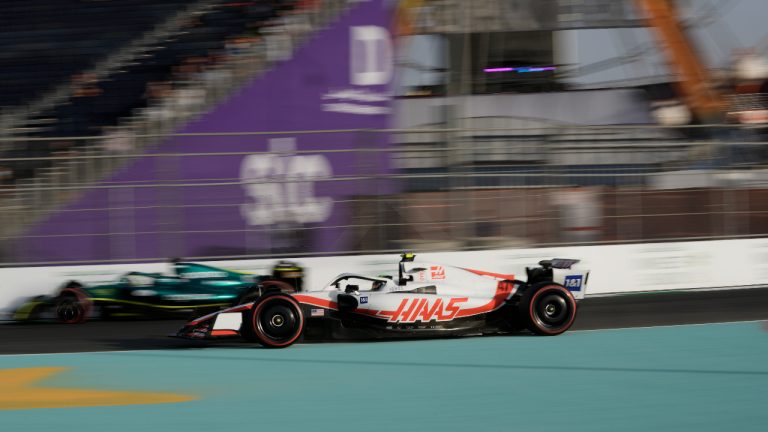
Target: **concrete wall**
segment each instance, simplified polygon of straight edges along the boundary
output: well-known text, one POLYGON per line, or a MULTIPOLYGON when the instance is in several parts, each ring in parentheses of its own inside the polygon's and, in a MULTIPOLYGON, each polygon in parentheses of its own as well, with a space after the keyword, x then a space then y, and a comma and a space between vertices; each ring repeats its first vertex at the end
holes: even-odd
MULTIPOLYGON (((434 252, 418 254, 417 260, 442 263, 508 274, 513 273, 524 279, 524 267, 546 258, 580 258, 592 271, 587 288, 587 295, 685 289, 699 289, 764 284, 768 283, 768 239, 749 239, 691 242, 597 246, 582 246, 530 249, 512 249, 462 252, 434 252)), ((0 269, 0 310, 7 311, 27 297, 54 292, 63 282, 74 279, 89 283, 111 280, 126 271, 167 271, 169 267, 163 263, 87 266, 8 268, 0 269)), ((397 254, 338 257, 297 258, 307 269, 307 287, 320 287, 342 272, 356 272, 372 274, 395 271, 399 258, 397 254)), ((217 261, 210 264, 258 273, 267 273, 274 260, 217 261)))

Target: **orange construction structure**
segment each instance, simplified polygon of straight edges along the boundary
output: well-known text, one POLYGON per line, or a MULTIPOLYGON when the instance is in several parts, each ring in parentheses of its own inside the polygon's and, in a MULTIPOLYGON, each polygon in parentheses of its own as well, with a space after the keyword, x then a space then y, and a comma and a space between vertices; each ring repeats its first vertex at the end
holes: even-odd
POLYGON ((639 8, 643 11, 650 26, 654 29, 657 38, 661 44, 668 64, 673 72, 678 76, 678 92, 681 98, 698 119, 705 122, 718 121, 725 107, 724 99, 713 86, 706 68, 702 63, 692 43, 689 39, 673 0, 635 0, 639 8))

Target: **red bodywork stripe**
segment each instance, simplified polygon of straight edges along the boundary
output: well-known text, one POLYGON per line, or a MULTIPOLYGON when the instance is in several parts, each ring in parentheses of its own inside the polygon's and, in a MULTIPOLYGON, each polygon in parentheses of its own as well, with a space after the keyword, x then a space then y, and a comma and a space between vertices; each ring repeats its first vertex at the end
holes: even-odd
POLYGON ((253 303, 250 303, 224 310, 228 313, 238 312, 251 309, 253 307, 253 303))
MULTIPOLYGON (((303 295, 294 295, 293 297, 301 303, 308 304, 313 306, 317 306, 334 310, 338 310, 338 304, 329 300, 319 299, 311 296, 303 295)), ((376 316, 383 312, 369 309, 358 309, 353 312, 359 314, 376 316)), ((389 312, 390 315, 393 312, 389 312)))
POLYGON ((464 268, 464 270, 471 272, 475 274, 485 276, 489 276, 495 278, 507 280, 513 280, 514 278, 514 274, 503 274, 490 272, 479 270, 474 269, 464 268))
POLYGON ((457 317, 463 317, 470 316, 482 313, 490 312, 497 309, 502 306, 507 299, 508 299, 514 288, 514 284, 506 281, 500 281, 497 286, 497 289, 492 300, 488 303, 482 306, 460 310, 456 316, 457 317))
POLYGON ((212 330, 210 334, 212 337, 231 336, 236 336, 240 334, 236 331, 234 330, 224 329, 220 329, 216 330, 212 330))
MULTIPOLYGON (((496 292, 491 300, 484 305, 472 308, 462 309, 457 313, 456 317, 466 317, 493 311, 502 306, 511 294, 514 288, 514 284, 509 282, 499 281, 496 292)), ((294 295, 293 297, 301 303, 337 310, 338 310, 338 304, 329 300, 319 299, 311 296, 303 295, 294 295)), ((390 311, 382 310, 380 311, 368 309, 357 309, 355 313, 385 318, 394 316, 402 311, 390 311)))
POLYGON ((316 306, 333 309, 335 310, 338 309, 338 304, 335 302, 331 302, 330 300, 320 299, 311 296, 296 294, 292 297, 298 301, 298 302, 311 305, 316 306))

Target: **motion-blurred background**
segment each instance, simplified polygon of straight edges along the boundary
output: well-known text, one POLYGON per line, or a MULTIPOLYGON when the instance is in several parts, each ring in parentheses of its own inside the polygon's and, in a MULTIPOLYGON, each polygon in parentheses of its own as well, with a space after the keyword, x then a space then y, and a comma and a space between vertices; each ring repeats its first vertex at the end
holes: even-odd
POLYGON ((768 147, 764 145, 768 120, 768 30, 764 27, 766 4, 759 0, 215 0, 0 0, 0 261, 5 265, 139 261, 179 256, 200 259, 338 254, 400 250, 453 250, 756 237, 768 235, 768 147))

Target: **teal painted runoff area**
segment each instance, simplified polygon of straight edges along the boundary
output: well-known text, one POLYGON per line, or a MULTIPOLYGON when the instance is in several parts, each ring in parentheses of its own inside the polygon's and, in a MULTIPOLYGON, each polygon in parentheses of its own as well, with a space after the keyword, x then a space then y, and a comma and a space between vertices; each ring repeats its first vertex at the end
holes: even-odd
POLYGON ((198 395, 199 400, 172 404, 0 411, 0 431, 42 431, 61 430, 126 432, 139 430, 220 431, 231 430, 272 431, 559 431, 768 431, 768 334, 763 323, 736 323, 687 326, 572 332, 556 337, 511 336, 398 342, 305 344, 279 350, 259 349, 246 344, 241 347, 104 353, 0 356, 0 368, 69 366, 73 368, 40 384, 45 386, 186 393, 198 395))

